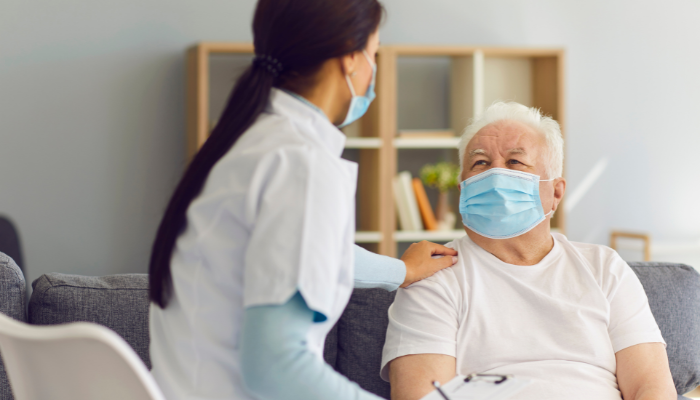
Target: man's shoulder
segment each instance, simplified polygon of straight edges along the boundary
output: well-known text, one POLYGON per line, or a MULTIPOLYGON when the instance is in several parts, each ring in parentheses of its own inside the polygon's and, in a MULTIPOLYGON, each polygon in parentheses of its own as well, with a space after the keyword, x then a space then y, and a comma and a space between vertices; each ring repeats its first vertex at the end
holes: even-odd
POLYGON ((416 288, 421 287, 436 290, 446 290, 453 291, 457 290, 461 291, 458 277, 460 268, 462 268, 459 261, 452 266, 448 267, 437 272, 431 276, 410 285, 406 289, 416 288))
POLYGON ((582 255, 591 257, 600 258, 600 257, 607 258, 617 255, 616 251, 607 246, 599 244, 571 241, 565 236, 559 233, 553 233, 552 235, 556 241, 564 245, 565 250, 574 250, 581 253, 582 255))
POLYGON ((586 262, 593 273, 597 276, 602 276, 609 275, 611 271, 628 268, 626 263, 615 250, 607 246, 599 244, 569 241, 564 235, 558 234, 553 234, 554 237, 562 246, 569 259, 578 258, 586 262))
POLYGON ((460 278, 463 274, 465 266, 464 260, 461 256, 461 253, 467 254, 467 247, 468 245, 465 241, 466 235, 443 245, 446 247, 457 250, 460 254, 458 254, 458 261, 453 265, 437 272, 429 277, 410 285, 407 289, 417 287, 430 288, 434 290, 440 290, 453 292, 463 292, 461 285, 466 281, 460 278))

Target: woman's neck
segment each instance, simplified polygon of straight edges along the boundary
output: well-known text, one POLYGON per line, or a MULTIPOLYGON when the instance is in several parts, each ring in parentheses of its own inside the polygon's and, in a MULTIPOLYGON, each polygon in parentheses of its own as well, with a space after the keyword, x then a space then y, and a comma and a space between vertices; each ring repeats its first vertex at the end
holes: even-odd
POLYGON ((300 91, 289 89, 303 97, 308 101, 321 109, 321 110, 333 124, 338 125, 342 123, 347 113, 351 96, 350 91, 344 77, 340 72, 340 68, 332 63, 339 63, 334 59, 325 62, 314 78, 316 83, 311 87, 300 91))

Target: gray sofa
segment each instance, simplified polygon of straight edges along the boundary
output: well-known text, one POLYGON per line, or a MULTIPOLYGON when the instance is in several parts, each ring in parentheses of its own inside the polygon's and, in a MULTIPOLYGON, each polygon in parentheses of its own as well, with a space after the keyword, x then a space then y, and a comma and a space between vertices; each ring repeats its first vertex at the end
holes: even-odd
MULTIPOLYGON (((148 319, 147 274, 135 274, 100 277, 89 277, 53 273, 42 276, 33 283, 33 291, 28 307, 28 316, 25 312, 25 279, 12 260, 0 253, 0 311, 16 319, 38 325, 55 324, 78 321, 89 321, 105 325, 118 333, 131 345, 150 369, 148 319)), ((686 393, 700 384, 700 275, 693 268, 679 264, 649 263, 629 263, 639 277, 648 295, 651 307, 666 341, 673 376, 678 393, 686 393)), ((325 359, 335 369, 367 390, 385 398, 389 397, 390 389, 388 384, 379 378, 379 369, 387 322, 387 310, 395 295, 378 289, 359 289, 354 292, 341 319, 328 336, 325 347, 325 359)), ((0 364, 0 395, 2 399, 11 399, 11 392, 4 371, 0 364)))

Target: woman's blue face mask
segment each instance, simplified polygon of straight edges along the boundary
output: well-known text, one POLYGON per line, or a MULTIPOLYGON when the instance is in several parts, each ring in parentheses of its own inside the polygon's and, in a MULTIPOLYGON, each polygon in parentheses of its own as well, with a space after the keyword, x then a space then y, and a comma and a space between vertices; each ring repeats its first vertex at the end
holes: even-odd
POLYGON ((376 74, 377 68, 376 64, 373 64, 369 56, 365 50, 363 50, 363 54, 372 68, 372 76, 370 84, 364 96, 357 96, 349 76, 346 74, 346 79, 352 95, 352 99, 345 120, 337 128, 342 128, 352 123, 364 115, 368 109, 369 106, 376 96, 374 89, 375 85, 376 74))
POLYGON ((492 168, 460 183, 460 194, 459 211, 465 226, 482 236, 494 239, 507 239, 521 235, 531 230, 545 219, 552 211, 545 215, 543 209, 539 195, 539 182, 554 180, 540 180, 540 176, 524 172, 500 168, 492 168))

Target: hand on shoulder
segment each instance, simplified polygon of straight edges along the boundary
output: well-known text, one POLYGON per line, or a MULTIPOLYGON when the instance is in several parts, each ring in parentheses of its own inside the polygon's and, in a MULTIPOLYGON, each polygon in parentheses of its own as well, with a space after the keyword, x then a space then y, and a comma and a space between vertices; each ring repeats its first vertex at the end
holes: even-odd
POLYGON ((458 260, 458 252, 454 249, 434 243, 426 241, 410 244, 410 246, 400 259, 406 264, 406 277, 403 284, 399 287, 405 288, 413 283, 429 277, 442 269, 453 266, 458 260))

